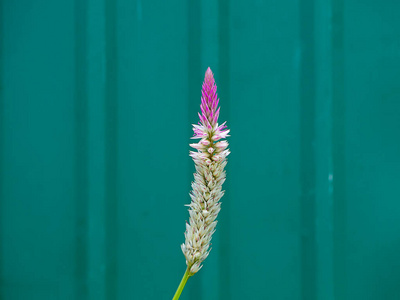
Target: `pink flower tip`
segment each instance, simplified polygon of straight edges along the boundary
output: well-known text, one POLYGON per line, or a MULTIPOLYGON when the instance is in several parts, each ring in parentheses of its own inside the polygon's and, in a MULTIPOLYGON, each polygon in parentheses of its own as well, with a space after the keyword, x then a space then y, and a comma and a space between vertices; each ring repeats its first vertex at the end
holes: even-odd
POLYGON ((205 78, 213 78, 213 74, 209 66, 206 71, 205 78))
POLYGON ((199 114, 199 118, 202 125, 210 132, 218 122, 219 112, 218 103, 219 101, 217 93, 217 88, 215 84, 214 76, 210 68, 208 67, 205 74, 204 82, 202 86, 202 95, 200 109, 201 107, 201 114, 199 114))
POLYGON ((204 80, 205 84, 211 88, 214 84, 215 83, 214 76, 214 75, 211 69, 209 68, 211 67, 208 67, 205 74, 205 78, 204 80))

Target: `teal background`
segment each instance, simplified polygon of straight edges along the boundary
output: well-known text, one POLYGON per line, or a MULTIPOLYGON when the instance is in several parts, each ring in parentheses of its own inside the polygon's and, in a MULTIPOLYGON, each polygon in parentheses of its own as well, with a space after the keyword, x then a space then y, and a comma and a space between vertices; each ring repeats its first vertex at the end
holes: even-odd
POLYGON ((400 1, 312 0, 181 1, 105 0, 46 1, 34 0, 2 0, 1 4, 0 49, 0 298, 6 300, 29 299, 171 299, 185 270, 185 261, 180 249, 188 213, 186 207, 194 166, 188 155, 192 123, 197 122, 203 76, 208 65, 214 71, 220 98, 222 120, 227 120, 232 133, 225 195, 211 254, 198 274, 189 280, 181 299, 304 299, 400 299, 400 1))

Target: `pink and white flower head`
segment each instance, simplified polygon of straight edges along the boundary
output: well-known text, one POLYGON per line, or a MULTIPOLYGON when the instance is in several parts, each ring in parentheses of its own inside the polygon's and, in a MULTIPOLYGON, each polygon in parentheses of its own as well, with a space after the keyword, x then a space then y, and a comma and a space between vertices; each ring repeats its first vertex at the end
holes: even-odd
POLYGON ((199 115, 200 120, 198 125, 193 125, 194 134, 193 139, 201 139, 198 143, 191 144, 189 145, 198 151, 190 151, 190 155, 195 163, 196 172, 192 184, 192 190, 190 194, 191 200, 189 207, 190 221, 186 225, 185 238, 185 243, 181 247, 186 258, 186 262, 192 275, 201 269, 203 260, 209 255, 210 250, 210 242, 217 223, 216 219, 220 209, 220 200, 223 196, 222 185, 225 181, 226 173, 224 169, 227 163, 226 157, 229 155, 228 142, 224 139, 229 136, 229 131, 224 123, 219 126, 218 121, 220 108, 218 106, 219 100, 217 94, 217 89, 212 71, 209 67, 206 72, 204 82, 202 86, 201 111, 199 115))

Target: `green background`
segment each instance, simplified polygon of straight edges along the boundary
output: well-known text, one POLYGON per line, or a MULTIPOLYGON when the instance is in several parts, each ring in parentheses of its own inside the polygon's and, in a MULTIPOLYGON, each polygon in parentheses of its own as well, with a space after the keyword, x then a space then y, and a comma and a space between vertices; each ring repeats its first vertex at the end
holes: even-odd
POLYGON ((214 71, 220 98, 222 121, 227 120, 231 133, 226 189, 212 251, 202 270, 188 282, 181 299, 301 299, 306 300, 361 299, 400 299, 400 1, 391 0, 298 0, 194 1, 94 0, 24 1, 2 0, 1 5, 0 52, 0 298, 6 300, 29 299, 171 299, 185 270, 185 261, 180 249, 188 213, 186 209, 194 165, 188 155, 192 124, 197 122, 203 76, 208 66, 214 71))

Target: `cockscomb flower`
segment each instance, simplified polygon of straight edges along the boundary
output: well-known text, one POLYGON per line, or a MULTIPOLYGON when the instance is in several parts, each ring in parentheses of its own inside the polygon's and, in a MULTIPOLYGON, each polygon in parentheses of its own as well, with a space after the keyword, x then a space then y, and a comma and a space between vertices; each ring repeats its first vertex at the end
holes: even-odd
POLYGON ((194 135, 191 139, 201 139, 198 143, 189 144, 190 146, 198 151, 190 151, 190 155, 194 161, 196 171, 190 194, 191 202, 188 206, 190 217, 189 223, 186 224, 185 239, 185 243, 180 246, 186 259, 187 269, 183 278, 173 299, 178 299, 188 278, 200 270, 203 262, 209 254, 212 235, 215 231, 217 222, 216 219, 220 209, 220 200, 223 196, 222 185, 225 180, 226 174, 224 169, 227 163, 226 157, 229 155, 228 142, 224 139, 229 136, 229 131, 224 123, 219 126, 218 121, 220 109, 218 106, 219 100, 217 94, 217 89, 212 71, 209 67, 205 74, 204 82, 202 86, 201 111, 198 115, 200 120, 198 124, 193 126, 194 135))
POLYGON ((192 185, 192 190, 190 194, 191 200, 189 207, 190 221, 186 225, 185 242, 182 246, 182 250, 186 258, 186 264, 190 268, 190 274, 195 274, 202 266, 201 264, 208 255, 210 250, 210 242, 217 223, 216 219, 220 209, 220 205, 219 201, 223 195, 222 186, 225 180, 225 173, 224 169, 227 163, 226 158, 230 152, 227 148, 229 143, 222 139, 226 138, 229 132, 225 124, 219 125, 218 120, 220 109, 218 106, 219 101, 217 91, 212 71, 208 68, 205 75, 205 79, 202 88, 201 107, 201 115, 199 112, 199 121, 198 125, 193 125, 194 134, 193 139, 201 139, 198 143, 191 144, 189 145, 198 151, 190 151, 190 156, 194 159, 196 171, 192 185))

